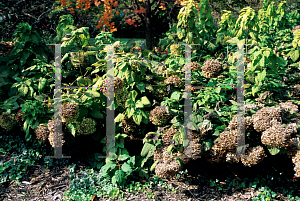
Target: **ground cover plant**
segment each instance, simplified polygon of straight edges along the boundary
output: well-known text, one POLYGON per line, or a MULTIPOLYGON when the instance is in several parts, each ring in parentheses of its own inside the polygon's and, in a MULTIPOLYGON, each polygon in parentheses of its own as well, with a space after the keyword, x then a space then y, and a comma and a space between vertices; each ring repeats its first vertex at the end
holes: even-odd
MULTIPOLYGON (((159 178, 178 179, 182 171, 203 160, 210 164, 225 166, 229 164, 254 169, 270 158, 284 158, 295 166, 291 168, 295 177, 299 177, 299 134, 300 130, 299 109, 300 87, 299 83, 300 17, 299 10, 286 12, 286 3, 282 2, 277 5, 271 1, 263 1, 263 8, 257 12, 250 7, 246 7, 241 10, 238 19, 234 18, 230 11, 224 11, 218 29, 214 26, 208 1, 202 1, 198 4, 191 0, 183 3, 178 15, 178 22, 166 33, 166 37, 161 39, 158 47, 152 51, 146 49, 143 41, 118 41, 111 32, 102 31, 91 41, 88 27, 76 27, 72 15, 61 15, 56 31, 55 42, 62 44, 62 71, 61 76, 62 94, 60 115, 62 122, 62 131, 61 136, 64 153, 76 158, 90 156, 86 161, 92 169, 74 175, 74 167, 69 168, 71 182, 68 190, 63 194, 66 200, 84 199, 89 200, 106 196, 115 198, 119 196, 124 198, 125 189, 134 188, 132 181, 143 181, 150 185, 153 173, 159 178), (108 89, 114 82, 115 136, 115 158, 98 158, 107 154, 106 140, 106 113, 108 89), (244 83, 245 114, 243 119, 237 115, 238 108, 237 95, 233 86, 237 86, 237 47, 245 43, 249 44, 246 48, 244 83), (238 127, 244 121, 245 131, 245 156, 240 157, 236 155, 237 148, 236 144, 238 127), (184 131, 184 113, 187 96, 187 89, 191 91, 191 122, 188 126, 188 133, 184 131), (107 75, 109 48, 104 44, 111 44, 114 48, 114 78, 110 79, 107 75), (189 63, 191 64, 191 85, 207 87, 202 89, 188 88, 184 85, 189 63), (191 55, 191 61, 186 60, 189 48, 191 55), (196 47, 188 45, 202 44, 196 47)), ((1 108, 0 125, 3 129, 2 139, 9 138, 11 132, 16 133, 29 144, 50 149, 58 147, 55 125, 60 124, 54 117, 54 108, 57 104, 53 96, 55 71, 53 56, 55 52, 49 48, 29 23, 20 23, 15 32, 13 41, 14 47, 7 56, 0 58, 1 67, 1 108)), ((20 181, 30 166, 34 165, 41 151, 26 149, 15 155, 9 152, 17 147, 10 142, 7 148, 1 150, 5 156, 12 154, 10 158, 1 161, 1 184, 12 180, 20 181)), ((278 195, 262 185, 256 199, 273 199, 278 195)), ((151 198, 156 196, 150 192, 146 194, 151 198)), ((213 188, 216 184, 212 181, 209 186, 213 188)), ((143 189, 137 184, 137 190, 143 189)), ((237 185, 232 183, 228 188, 237 185)), ((46 159, 46 163, 54 160, 46 159)))

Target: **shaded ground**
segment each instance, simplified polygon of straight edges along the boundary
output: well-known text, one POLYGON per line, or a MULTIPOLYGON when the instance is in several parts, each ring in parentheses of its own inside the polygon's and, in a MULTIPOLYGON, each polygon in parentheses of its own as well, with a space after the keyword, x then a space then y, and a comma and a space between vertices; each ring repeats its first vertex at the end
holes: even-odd
MULTIPOLYGON (((260 164, 255 168, 247 170, 247 168, 241 169, 239 164, 233 165, 215 165, 214 167, 201 159, 190 164, 190 176, 186 175, 176 180, 164 180, 169 187, 174 187, 177 192, 175 193, 160 186, 156 186, 151 189, 147 189, 147 191, 152 191, 155 196, 155 200, 187 200, 191 201, 196 200, 251 200, 259 194, 259 191, 253 188, 239 188, 236 186, 227 187, 229 183, 243 183, 245 174, 250 176, 247 178, 253 178, 255 174, 259 173, 263 175, 266 171, 270 175, 274 175, 271 168, 263 168, 266 164, 273 165, 274 158, 260 164), (213 185, 211 181, 218 177, 218 182, 213 185)), ((38 164, 28 168, 27 175, 23 177, 19 185, 14 181, 4 183, 0 185, 0 200, 8 201, 11 200, 41 201, 62 200, 64 191, 68 190, 70 183, 70 176, 67 167, 57 166, 51 169, 47 169, 43 166, 38 164)), ((274 186, 272 186, 272 191, 276 192, 276 200, 291 200, 283 195, 283 187, 290 190, 294 190, 293 196, 300 195, 299 188, 299 181, 293 180, 293 172, 290 168, 290 164, 284 161, 281 162, 286 166, 276 167, 278 172, 283 168, 287 168, 283 176, 290 179, 283 182, 274 182, 274 186)), ((147 197, 145 193, 140 192, 136 194, 125 192, 126 200, 154 200, 147 197)), ((82 163, 77 163, 78 168, 76 174, 87 166, 82 163)), ((92 201, 101 200, 114 200, 112 199, 96 197, 92 201)))

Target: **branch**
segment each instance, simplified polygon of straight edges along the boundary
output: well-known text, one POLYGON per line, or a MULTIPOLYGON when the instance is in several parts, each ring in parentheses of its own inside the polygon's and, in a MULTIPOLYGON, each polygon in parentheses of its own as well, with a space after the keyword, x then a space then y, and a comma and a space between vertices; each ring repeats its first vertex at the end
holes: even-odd
POLYGON ((134 8, 130 7, 124 2, 124 4, 126 8, 127 9, 134 10, 134 8))
MULTIPOLYGON (((170 15, 173 11, 175 7, 181 7, 179 6, 169 6, 167 7, 171 7, 170 11, 164 15, 160 18, 158 19, 163 20, 169 16, 170 16, 170 15)), ((157 12, 153 15, 156 17, 157 16, 157 12)))
MULTIPOLYGON (((153 8, 153 13, 157 10, 161 2, 161 0, 159 0, 156 5, 154 9, 153 8)), ((151 4, 150 6, 152 6, 151 4)), ((154 3, 154 2, 153 1, 153 3, 154 3)))
MULTIPOLYGON (((126 8, 127 9, 134 10, 135 9, 134 6, 134 2, 131 3, 133 4, 132 7, 129 7, 124 1, 124 4, 126 8)), ((144 18, 145 16, 139 13, 134 13, 139 16, 143 22, 144 24, 145 22, 144 18)))

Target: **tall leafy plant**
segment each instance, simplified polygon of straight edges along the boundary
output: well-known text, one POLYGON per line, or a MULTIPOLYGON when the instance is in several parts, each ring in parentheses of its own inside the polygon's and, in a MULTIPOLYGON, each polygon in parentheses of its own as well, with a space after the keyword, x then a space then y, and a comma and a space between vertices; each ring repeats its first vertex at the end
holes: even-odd
POLYGON ((177 17, 178 21, 177 26, 177 35, 180 41, 183 41, 188 44, 202 44, 194 48, 199 50, 201 48, 208 47, 208 50, 213 51, 216 47, 212 41, 211 43, 211 38, 215 31, 213 23, 213 19, 211 15, 211 8, 210 8, 207 0, 202 1, 198 4, 199 12, 198 11, 194 1, 190 0, 183 3, 184 7, 180 11, 177 17))

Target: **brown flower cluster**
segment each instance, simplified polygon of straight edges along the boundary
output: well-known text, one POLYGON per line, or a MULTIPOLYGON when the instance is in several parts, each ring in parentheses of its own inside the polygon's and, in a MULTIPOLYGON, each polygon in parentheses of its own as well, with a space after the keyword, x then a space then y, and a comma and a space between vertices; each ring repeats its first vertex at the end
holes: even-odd
POLYGON ((61 137, 62 145, 65 143, 64 137, 64 133, 57 133, 57 135, 55 135, 55 124, 56 124, 54 119, 53 119, 49 121, 47 125, 49 132, 50 132, 48 138, 50 145, 55 148, 55 147, 59 147, 60 143, 59 141, 58 143, 58 138, 61 137))
POLYGON ((203 67, 202 66, 202 71, 203 75, 207 78, 213 78, 217 77, 223 72, 223 68, 221 63, 217 60, 215 59, 210 59, 206 60, 203 67))
MULTIPOLYGON (((192 62, 191 65, 191 71, 195 71, 200 69, 201 66, 195 62, 192 62)), ((183 71, 187 70, 186 69, 187 64, 184 64, 182 68, 183 71)))
POLYGON ((298 110, 298 106, 294 104, 292 103, 294 102, 286 102, 282 103, 279 103, 280 106, 286 113, 291 114, 296 113, 300 110, 298 110))
POLYGON ((242 156, 241 158, 241 162, 246 166, 251 167, 261 162, 266 156, 265 152, 262 146, 257 146, 255 147, 251 147, 247 149, 244 157, 242 156))
POLYGON ((67 103, 62 106, 61 111, 61 117, 63 122, 69 123, 73 123, 79 116, 79 105, 77 103, 73 102, 69 103, 67 103))
POLYGON ((165 84, 169 84, 175 86, 180 86, 181 84, 182 83, 180 78, 176 75, 172 75, 165 80, 164 81, 165 84))
POLYGON ((157 106, 152 110, 151 109, 150 114, 149 118, 151 122, 155 125, 162 126, 166 124, 170 118, 170 116, 167 111, 166 111, 164 106, 157 106))
POLYGON ((296 177, 300 177, 300 151, 297 151, 296 155, 293 157, 292 158, 292 162, 294 163, 295 167, 294 166, 295 175, 296 177))
POLYGON ((40 125, 34 130, 36 137, 37 140, 42 142, 46 142, 49 136, 50 132, 47 127, 47 126, 40 125))
POLYGON ((271 127, 274 123, 278 122, 282 123, 281 120, 281 109, 279 108, 267 108, 263 107, 265 108, 260 109, 256 114, 252 115, 252 119, 254 128, 257 132, 262 132, 266 130, 271 127))
POLYGON ((172 155, 168 153, 167 152, 167 147, 165 146, 163 147, 157 148, 154 152, 154 159, 155 161, 159 160, 155 168, 155 172, 158 177, 165 177, 172 178, 174 177, 180 172, 181 168, 179 161, 177 161, 175 157, 178 157, 178 154, 174 154, 172 155))
POLYGON ((274 124, 273 125, 273 126, 269 128, 262 133, 261 140, 262 143, 271 147, 284 147, 287 145, 288 141, 290 138, 290 134, 288 128, 287 128, 283 126, 278 122, 274 124))

